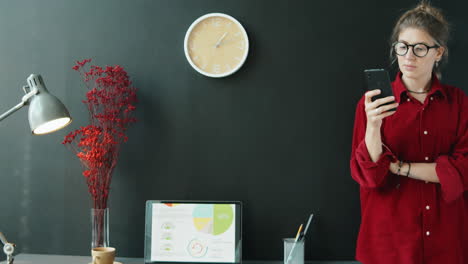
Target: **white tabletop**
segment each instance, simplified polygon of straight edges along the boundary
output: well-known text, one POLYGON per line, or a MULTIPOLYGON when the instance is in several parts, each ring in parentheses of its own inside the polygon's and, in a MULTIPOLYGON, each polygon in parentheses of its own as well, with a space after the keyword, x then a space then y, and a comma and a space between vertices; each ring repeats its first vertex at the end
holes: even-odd
MULTIPOLYGON (((13 264, 89 264, 91 261, 91 256, 80 256, 58 255, 32 254, 20 254, 15 257, 13 264)), ((305 264, 359 264, 359 262, 355 261, 306 261, 305 264)), ((127 258, 117 257, 116 261, 120 262, 123 264, 144 264, 143 258, 127 258)), ((252 261, 247 260, 242 262, 242 264, 282 264, 284 261, 262 261, 258 260, 252 261)), ((0 263, 1 264, 5 264, 5 261, 0 263)))

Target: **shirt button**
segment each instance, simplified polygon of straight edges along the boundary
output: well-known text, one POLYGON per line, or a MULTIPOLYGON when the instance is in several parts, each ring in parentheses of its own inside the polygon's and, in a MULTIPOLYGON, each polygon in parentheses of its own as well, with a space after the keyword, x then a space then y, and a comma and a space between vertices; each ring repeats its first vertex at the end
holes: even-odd
POLYGON ((426 135, 429 133, 426 131, 422 132, 426 135))
POLYGON ((429 159, 429 157, 425 157, 425 160, 428 161, 429 159))
POLYGON ((426 210, 430 210, 430 206, 428 204, 426 207, 426 210))
POLYGON ((410 100, 410 98, 407 98, 408 103, 410 100))
POLYGON ((426 233, 426 236, 430 236, 430 232, 428 230, 426 233))
POLYGON ((430 182, 426 181, 425 181, 426 184, 430 182))

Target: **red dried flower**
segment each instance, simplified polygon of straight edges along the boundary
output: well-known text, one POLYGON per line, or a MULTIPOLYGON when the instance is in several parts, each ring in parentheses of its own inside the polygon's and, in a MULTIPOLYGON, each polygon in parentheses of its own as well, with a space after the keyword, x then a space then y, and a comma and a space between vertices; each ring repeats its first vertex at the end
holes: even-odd
POLYGON ((132 115, 136 108, 135 103, 137 102, 136 91, 128 77, 127 72, 119 65, 105 67, 105 69, 94 65, 89 66, 87 72, 85 68, 91 62, 91 58, 76 62, 72 69, 80 72, 83 81, 89 90, 83 103, 88 107, 90 124, 73 131, 66 135, 62 143, 70 147, 76 154, 84 168, 83 174, 86 180, 93 202, 93 208, 106 208, 113 171, 117 162, 121 144, 128 139, 125 132, 129 125, 137 121, 132 115))

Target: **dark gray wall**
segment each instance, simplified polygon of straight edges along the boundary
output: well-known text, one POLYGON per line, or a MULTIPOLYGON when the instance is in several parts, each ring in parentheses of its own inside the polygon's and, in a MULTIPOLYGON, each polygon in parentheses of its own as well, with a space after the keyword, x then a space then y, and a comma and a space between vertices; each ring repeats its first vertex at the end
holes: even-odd
MULTIPOLYGON (((362 94, 362 69, 387 66, 387 40, 394 22, 401 11, 414 5, 417 1, 362 1, 174 0, 115 0, 111 1, 5 0, 0 2, 0 112, 19 102, 26 77, 32 72, 42 74, 49 89, 67 105, 74 118, 74 123, 63 131, 45 136, 30 136, 26 108, 0 123, 0 229, 17 244, 19 252, 88 255, 90 246, 89 217, 90 200, 78 159, 60 143, 67 132, 87 123, 85 106, 81 103, 85 91, 77 73, 71 69, 75 60, 92 57, 97 65, 121 64, 127 70, 138 90, 138 123, 129 130, 129 141, 124 146, 113 179, 110 203, 111 217, 111 242, 118 250, 118 256, 143 256, 144 202, 150 199, 187 199, 240 200, 244 202, 244 259, 282 259, 282 238, 294 236, 298 226, 312 212, 316 214, 306 248, 306 259, 352 259, 360 218, 358 185, 351 180, 348 166, 355 104, 362 94), (251 41, 250 54, 243 68, 233 76, 221 80, 202 77, 190 67, 183 53, 183 38, 188 27, 197 17, 210 12, 224 12, 237 18, 245 26, 251 41)), ((454 27, 454 36, 450 45, 450 63, 445 73, 445 82, 467 89, 466 66, 468 38, 467 34, 466 1, 433 1, 445 10, 454 27)))

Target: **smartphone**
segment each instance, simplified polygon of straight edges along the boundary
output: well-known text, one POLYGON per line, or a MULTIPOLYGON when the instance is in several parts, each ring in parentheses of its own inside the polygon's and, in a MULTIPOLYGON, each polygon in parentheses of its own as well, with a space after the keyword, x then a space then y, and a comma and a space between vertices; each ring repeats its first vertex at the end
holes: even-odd
MULTIPOLYGON (((383 98, 390 96, 393 96, 392 88, 388 72, 384 69, 365 69, 364 72, 366 82, 367 86, 367 90, 371 90, 380 89, 381 93, 373 97, 372 100, 374 101, 378 99, 383 98)), ((381 105, 393 104, 394 101, 386 103, 381 105)), ((397 109, 394 108, 387 111, 393 111, 397 109)))

